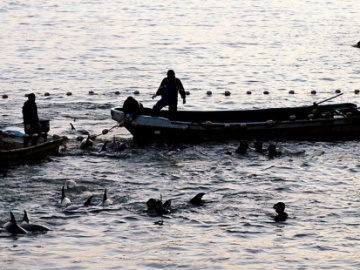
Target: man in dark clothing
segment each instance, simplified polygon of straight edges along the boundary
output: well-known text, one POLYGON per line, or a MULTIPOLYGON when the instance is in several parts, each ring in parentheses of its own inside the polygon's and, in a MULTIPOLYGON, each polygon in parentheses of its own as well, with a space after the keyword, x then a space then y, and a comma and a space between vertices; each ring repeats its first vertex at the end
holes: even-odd
POLYGON ((186 103, 186 99, 184 87, 179 79, 175 77, 175 72, 172 70, 168 70, 167 75, 162 81, 156 93, 153 97, 154 98, 160 94, 161 98, 152 109, 156 112, 160 111, 163 107, 168 106, 169 106, 169 111, 172 112, 177 112, 178 93, 180 94, 184 104, 186 103))
POLYGON ((22 109, 23 114, 24 126, 25 133, 31 136, 35 133, 39 133, 40 131, 39 116, 38 118, 37 106, 35 102, 35 94, 32 93, 28 95, 28 99, 24 104, 23 108, 22 109))

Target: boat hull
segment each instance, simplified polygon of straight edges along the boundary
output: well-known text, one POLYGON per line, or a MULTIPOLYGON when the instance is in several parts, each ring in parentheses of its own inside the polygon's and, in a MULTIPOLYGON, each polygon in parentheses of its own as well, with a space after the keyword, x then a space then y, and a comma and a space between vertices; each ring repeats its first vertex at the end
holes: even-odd
POLYGON ((51 139, 50 141, 36 143, 35 145, 31 145, 27 147, 19 146, 22 143, 20 138, 1 138, 0 151, 0 168, 6 168, 15 165, 25 164, 36 163, 40 161, 49 156, 58 155, 59 153, 59 147, 64 144, 66 139, 64 138, 51 139))
MULTIPOLYGON (((337 106, 326 107, 326 113, 332 110, 339 112, 340 116, 329 115, 315 119, 307 116, 311 112, 310 107, 300 107, 287 110, 283 108, 279 109, 259 110, 228 112, 211 113, 201 112, 201 117, 194 112, 193 113, 195 121, 189 121, 188 117, 181 117, 181 113, 174 117, 169 117, 165 114, 159 115, 152 115, 147 111, 134 119, 126 119, 124 112, 118 108, 112 109, 111 113, 113 119, 117 121, 129 131, 133 136, 135 142, 149 142, 153 141, 170 142, 197 142, 234 139, 237 140, 271 140, 282 141, 287 140, 310 141, 337 141, 360 140, 360 115, 353 104, 340 104, 337 106), (301 115, 301 119, 291 115, 295 112, 301 115), (246 120, 246 115, 248 115, 250 120, 246 120)), ((192 115, 188 111, 185 115, 192 115)))

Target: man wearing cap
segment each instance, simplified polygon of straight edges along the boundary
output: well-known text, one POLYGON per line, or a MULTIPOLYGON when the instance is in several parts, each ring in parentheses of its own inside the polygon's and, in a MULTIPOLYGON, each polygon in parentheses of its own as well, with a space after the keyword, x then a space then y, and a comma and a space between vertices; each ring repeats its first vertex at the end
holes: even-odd
POLYGON ((163 107, 168 106, 169 106, 169 111, 172 112, 177 112, 178 92, 183 100, 183 105, 184 103, 185 105, 186 101, 185 91, 180 79, 175 77, 175 73, 174 70, 168 70, 167 75, 162 81, 156 93, 152 98, 154 98, 157 96, 161 96, 161 98, 152 109, 156 112, 160 111, 163 107))
POLYGON ((37 107, 35 100, 35 94, 32 93, 28 95, 28 100, 25 102, 22 110, 23 114, 24 125, 25 133, 30 135, 31 136, 35 133, 39 133, 40 131, 40 127, 38 114, 37 107))

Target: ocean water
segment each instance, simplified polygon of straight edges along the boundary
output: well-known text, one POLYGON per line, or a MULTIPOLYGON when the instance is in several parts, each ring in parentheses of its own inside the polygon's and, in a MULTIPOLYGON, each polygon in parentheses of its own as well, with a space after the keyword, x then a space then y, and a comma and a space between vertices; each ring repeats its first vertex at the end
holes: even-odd
POLYGON ((359 96, 354 91, 360 88, 360 49, 351 46, 360 40, 358 24, 360 2, 355 0, 301 1, 195 1, 68 1, 25 0, 0 3, 0 51, 0 129, 22 129, 21 107, 26 99, 25 94, 32 92, 36 94, 40 117, 51 120, 51 133, 69 136, 68 148, 57 156, 38 164, 18 166, 2 174, 0 178, 0 226, 9 220, 11 210, 19 220, 26 209, 33 221, 46 225, 53 230, 46 233, 13 236, 0 229, 0 269, 290 269, 358 269, 360 265, 359 253, 360 187, 358 181, 360 148, 357 142, 277 142, 282 155, 271 159, 250 149, 247 155, 236 155, 237 141, 191 145, 153 145, 142 147, 131 145, 131 135, 123 128, 114 128, 107 136, 98 136, 92 149, 80 150, 76 139, 84 130, 96 135, 116 124, 110 117, 110 108, 121 105, 130 94, 150 108, 156 101, 151 98, 169 68, 174 69, 189 94, 186 105, 178 104, 181 110, 256 108, 313 104, 336 95, 335 91, 340 90, 343 95, 327 102, 359 102, 359 96), (172 199, 172 211, 161 217, 148 216, 145 203, 148 198, 172 199), (67 180, 76 181, 78 187, 65 190, 77 209, 65 210, 60 206, 61 188, 67 180), (100 151, 102 143, 115 138, 132 146, 124 151, 100 151), (273 222, 273 204, 284 201, 289 217, 286 222, 273 222), (114 203, 109 206, 80 207, 89 195, 94 195, 94 204, 100 204, 105 187, 114 203), (205 193, 203 206, 192 206, 188 201, 199 192, 205 193), (231 91, 231 96, 225 96, 224 91, 231 91), (78 130, 72 132, 70 123, 78 130))

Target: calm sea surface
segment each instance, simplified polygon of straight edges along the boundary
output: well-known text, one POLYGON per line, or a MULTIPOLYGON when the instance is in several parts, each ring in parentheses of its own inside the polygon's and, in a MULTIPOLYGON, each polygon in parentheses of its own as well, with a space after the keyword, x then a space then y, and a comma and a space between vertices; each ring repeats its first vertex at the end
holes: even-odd
POLYGON ((26 209, 32 220, 50 227, 49 233, 12 236, 0 229, 0 269, 305 269, 360 269, 360 201, 359 164, 360 148, 358 142, 278 142, 282 155, 273 159, 250 150, 246 156, 234 154, 238 142, 193 145, 133 147, 121 152, 100 152, 101 143, 114 137, 130 143, 131 137, 125 129, 115 128, 107 136, 99 136, 93 149, 81 151, 75 138, 80 134, 70 130, 70 122, 78 129, 96 134, 117 124, 110 118, 110 108, 121 105, 127 96, 140 92, 135 97, 149 108, 156 102, 151 98, 169 68, 173 68, 189 93, 186 105, 179 105, 179 109, 226 109, 305 105, 332 97, 337 89, 345 94, 329 102, 360 102, 353 90, 360 89, 360 50, 351 46, 360 40, 359 26, 360 4, 359 0, 227 1, 164 1, 77 1, 13 0, 0 3, 0 51, 0 129, 22 129, 21 107, 26 99, 25 94, 32 92, 36 94, 40 117, 51 119, 51 133, 70 137, 70 147, 59 156, 32 166, 17 166, 0 177, 0 227, 8 220, 11 210, 19 220, 26 209), (66 191, 74 206, 82 204, 92 194, 96 203, 100 203, 105 187, 114 203, 107 207, 94 206, 65 212, 60 205, 61 188, 67 180, 74 180, 79 186, 66 191), (145 202, 151 197, 165 200, 172 199, 172 211, 161 218, 147 215, 145 202), (275 224, 273 205, 279 201, 286 202, 288 221, 275 224), (205 192, 205 204, 196 208, 187 202, 199 192, 205 192), (231 91, 231 96, 224 97, 224 91, 231 91), (163 225, 154 224, 162 219, 163 225))

